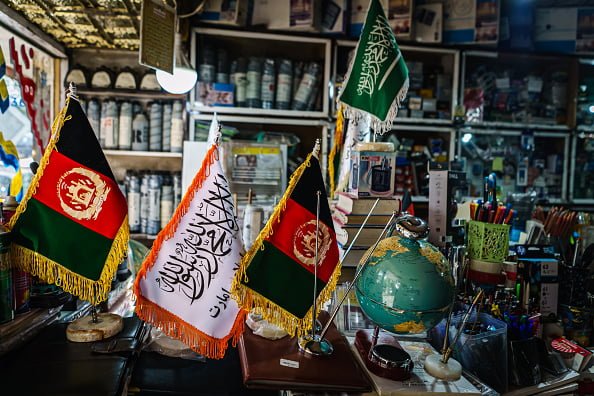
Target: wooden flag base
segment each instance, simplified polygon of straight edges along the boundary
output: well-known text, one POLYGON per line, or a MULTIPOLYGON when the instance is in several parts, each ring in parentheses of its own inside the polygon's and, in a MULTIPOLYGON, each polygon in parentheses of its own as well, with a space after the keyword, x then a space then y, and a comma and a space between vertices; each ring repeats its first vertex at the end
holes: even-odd
POLYGON ((74 342, 90 342, 99 341, 113 336, 119 333, 123 328, 123 320, 121 316, 110 313, 97 313, 97 322, 93 322, 92 316, 86 316, 78 319, 68 325, 66 335, 68 340, 74 342))

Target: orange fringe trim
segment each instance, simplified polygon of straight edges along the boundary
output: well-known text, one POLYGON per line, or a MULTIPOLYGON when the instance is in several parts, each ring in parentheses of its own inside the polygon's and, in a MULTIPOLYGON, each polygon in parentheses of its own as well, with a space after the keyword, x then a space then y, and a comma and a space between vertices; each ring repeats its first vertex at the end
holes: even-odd
POLYGON ((140 280, 145 278, 149 270, 154 266, 159 252, 163 243, 173 237, 182 217, 186 215, 197 190, 201 188, 205 181, 209 177, 212 164, 219 159, 218 146, 214 143, 207 152, 200 168, 169 222, 165 228, 160 231, 149 253, 143 262, 133 285, 133 291, 137 299, 136 312, 141 319, 152 324, 169 336, 180 340, 196 352, 209 358, 223 359, 230 337, 235 347, 244 329, 245 316, 248 313, 241 308, 229 335, 221 339, 212 337, 202 332, 170 312, 142 296, 140 285, 140 280))
POLYGON ((245 320, 247 312, 241 309, 236 318, 230 333, 225 337, 221 339, 212 337, 202 332, 172 313, 140 295, 137 295, 137 299, 135 311, 140 319, 151 324, 159 329, 168 336, 179 340, 185 344, 197 353, 211 359, 223 359, 230 339, 235 348, 243 332, 245 320))

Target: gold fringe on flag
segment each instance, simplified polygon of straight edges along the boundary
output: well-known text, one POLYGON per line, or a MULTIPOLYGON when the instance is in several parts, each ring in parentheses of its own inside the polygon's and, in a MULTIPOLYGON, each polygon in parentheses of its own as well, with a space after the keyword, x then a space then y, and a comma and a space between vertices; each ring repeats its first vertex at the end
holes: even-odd
MULTIPOLYGON (((300 318, 287 311, 274 302, 251 289, 242 282, 248 282, 247 268, 258 251, 265 249, 263 241, 271 236, 274 232, 273 228, 276 223, 280 223, 282 214, 286 209, 287 202, 304 171, 310 164, 312 153, 310 153, 306 159, 292 175, 285 193, 275 208, 267 223, 260 233, 252 246, 242 259, 233 281, 231 289, 232 297, 237 301, 239 306, 248 311, 252 310, 274 325, 282 328, 291 336, 303 336, 310 332, 313 325, 312 316, 313 304, 304 317, 300 318)), ((336 287, 341 272, 339 261, 326 285, 319 294, 317 298, 317 309, 315 315, 318 316, 322 306, 331 296, 336 287)))
POLYGON ((184 321, 174 314, 143 297, 140 287, 140 281, 155 264, 157 257, 163 243, 173 237, 181 220, 187 213, 196 191, 200 189, 209 175, 212 164, 220 158, 217 145, 213 144, 206 154, 202 165, 174 213, 171 220, 164 229, 160 231, 149 253, 145 259, 137 275, 133 288, 134 293, 137 299, 136 306, 136 313, 141 320, 148 322, 163 331, 166 335, 180 340, 196 352, 209 358, 218 359, 223 358, 230 338, 235 348, 244 329, 246 312, 240 309, 239 313, 228 336, 224 338, 215 338, 206 334, 184 321))
POLYGON ((335 158, 339 151, 344 145, 343 143, 344 133, 344 125, 343 106, 344 105, 340 104, 337 113, 337 117, 335 130, 334 137, 333 146, 329 154, 328 161, 328 167, 330 183, 330 199, 334 198, 335 191, 336 187, 335 172, 336 172, 334 164, 335 158))
MULTIPOLYGON (((48 283, 57 285, 65 291, 74 295, 95 305, 105 301, 111 288, 111 284, 119 265, 125 257, 128 248, 129 234, 128 217, 126 216, 119 229, 113 242, 105 264, 99 279, 95 281, 91 280, 64 267, 52 260, 38 253, 19 245, 11 244, 10 256, 14 265, 18 268, 40 278, 48 283)), ((71 98, 67 98, 65 104, 52 126, 50 141, 42 158, 37 172, 33 178, 26 194, 9 223, 7 228, 12 229, 22 213, 26 210, 27 203, 36 192, 41 178, 46 168, 49 164, 50 155, 56 149, 56 145, 59 139, 61 129, 66 121, 70 120, 71 116, 66 117, 69 102, 71 98)))

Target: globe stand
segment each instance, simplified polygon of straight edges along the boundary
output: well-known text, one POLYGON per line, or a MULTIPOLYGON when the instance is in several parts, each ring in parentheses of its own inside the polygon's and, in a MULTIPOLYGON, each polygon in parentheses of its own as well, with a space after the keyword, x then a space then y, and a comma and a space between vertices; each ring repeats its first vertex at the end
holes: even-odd
POLYGON ((455 381, 461 378, 462 368, 459 362, 451 358, 444 362, 444 360, 440 354, 431 354, 425 359, 424 366, 425 371, 430 375, 438 379, 446 381, 455 381))
POLYGON ((425 371, 430 375, 438 379, 446 381, 455 381, 461 378, 462 370, 462 366, 457 360, 450 358, 453 352, 453 349, 463 331, 466 324, 467 323, 474 308, 485 292, 481 289, 476 295, 464 316, 460 326, 452 342, 446 348, 449 331, 449 325, 452 312, 449 314, 445 330, 444 349, 443 355, 434 354, 427 356, 424 365, 425 371))

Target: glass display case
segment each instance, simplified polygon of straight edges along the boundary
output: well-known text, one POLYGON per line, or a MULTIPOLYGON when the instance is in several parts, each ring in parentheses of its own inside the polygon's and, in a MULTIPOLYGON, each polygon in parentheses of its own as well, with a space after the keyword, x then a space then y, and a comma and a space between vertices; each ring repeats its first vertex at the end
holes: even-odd
POLYGON ((575 95, 575 83, 577 63, 574 58, 557 56, 553 57, 543 55, 473 51, 468 51, 463 53, 462 66, 462 85, 460 102, 465 107, 467 123, 509 127, 528 126, 542 128, 568 129, 574 125, 575 104, 572 99, 575 95))
POLYGON ((381 137, 383 141, 392 142, 397 151, 396 162, 395 188, 394 193, 402 196, 405 190, 410 190, 415 201, 422 201, 428 198, 429 191, 428 166, 430 162, 443 164, 447 167, 448 162, 454 158, 456 147, 456 136, 455 129, 447 127, 399 124, 395 124, 392 130, 381 137))
POLYGON ((578 203, 594 203, 594 132, 587 132, 581 131, 573 136, 571 163, 570 194, 571 201, 578 203))
POLYGON ((495 130, 472 128, 464 128, 458 131, 458 151, 467 175, 470 195, 476 197, 483 197, 483 177, 494 171, 497 176, 498 197, 503 200, 508 194, 534 192, 539 199, 547 200, 552 203, 564 202, 567 198, 567 190, 569 147, 570 134, 561 132, 505 130, 495 130))
MULTIPOLYGON (((457 101, 459 66, 459 51, 448 49, 424 47, 415 47, 403 45, 400 48, 409 70, 409 89, 407 97, 403 102, 398 113, 398 120, 420 122, 450 124, 457 101)), ((335 47, 335 53, 333 69, 333 78, 335 85, 334 96, 336 96, 345 76, 356 46, 356 41, 338 40, 335 47)))
POLYGON ((321 38, 206 28, 195 28, 192 32, 191 57, 198 71, 198 83, 192 93, 192 109, 203 112, 217 112, 221 114, 320 118, 327 116, 329 108, 329 100, 326 89, 329 83, 331 56, 331 40, 321 38))

